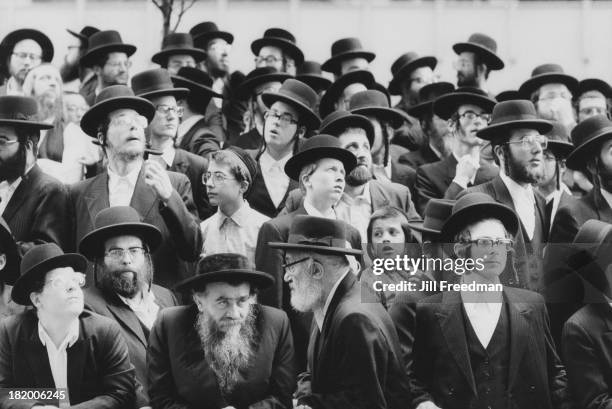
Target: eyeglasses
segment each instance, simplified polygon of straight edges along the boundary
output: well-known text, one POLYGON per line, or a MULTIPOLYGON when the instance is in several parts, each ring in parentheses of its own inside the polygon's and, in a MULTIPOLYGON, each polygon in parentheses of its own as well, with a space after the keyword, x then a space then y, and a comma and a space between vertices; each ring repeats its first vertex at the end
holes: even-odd
POLYGON ((132 64, 133 63, 129 60, 125 61, 120 61, 112 62, 108 62, 104 65, 106 65, 114 69, 120 68, 124 68, 128 69, 131 68, 132 64))
POLYGON ((168 113, 173 112, 171 113, 176 114, 179 118, 183 116, 184 110, 184 108, 179 106, 173 106, 165 105, 161 104, 163 105, 158 105, 155 107, 157 112, 158 112, 164 115, 168 115, 168 113))
POLYGON ((473 62, 465 59, 458 59, 460 60, 455 60, 453 63, 453 68, 456 70, 458 70, 466 68, 473 67, 473 62))
POLYGON ((571 100, 572 99, 572 95, 568 93, 564 92, 556 93, 552 92, 548 92, 550 93, 543 94, 539 96, 538 101, 547 101, 557 99, 571 100))
POLYGON ((22 52, 14 52, 11 54, 21 60, 29 59, 34 62, 40 62, 42 58, 42 56, 37 54, 22 52))
POLYGON ((491 120, 491 114, 485 113, 478 114, 472 111, 467 111, 459 115, 459 117, 466 119, 470 121, 474 121, 477 117, 481 119, 488 124, 491 120))
POLYGON ((282 264, 282 267, 284 271, 293 266, 303 262, 311 258, 311 256, 306 256, 308 257, 305 257, 289 263, 286 263, 282 264))
POLYGON ((110 124, 112 125, 124 127, 130 127, 135 124, 145 129, 148 125, 148 121, 144 116, 140 115, 132 115, 122 114, 111 119, 110 124))
POLYGON ((273 55, 270 55, 266 56, 256 56, 254 60, 256 65, 258 65, 265 62, 265 63, 270 65, 275 64, 280 61, 282 61, 282 59, 277 57, 273 55))
POLYGON ((292 115, 286 113, 282 114, 272 111, 266 111, 265 115, 264 113, 264 118, 267 119, 273 118, 279 121, 282 126, 287 126, 291 124, 296 124, 299 122, 291 116, 292 115))
POLYGON ((512 249, 513 245, 513 240, 505 238, 504 239, 498 238, 495 239, 491 238, 477 238, 479 239, 470 240, 465 243, 474 244, 478 247, 483 250, 489 250, 495 247, 505 247, 505 250, 508 251, 512 249))
POLYGON ((225 181, 230 180, 236 180, 235 178, 231 178, 224 175, 224 174, 220 172, 210 173, 212 172, 208 172, 202 175, 202 180, 203 184, 207 184, 209 180, 213 180, 215 185, 219 185, 225 183, 225 181))
POLYGON ((13 144, 18 143, 18 140, 14 140, 0 139, 0 148, 3 148, 1 149, 8 147, 8 146, 13 144))
POLYGON ((144 255, 147 251, 142 247, 131 247, 127 249, 119 248, 112 248, 106 252, 105 251, 105 255, 115 260, 121 260, 124 258, 125 254, 129 254, 132 260, 144 255))
POLYGON ((546 136, 540 135, 526 135, 521 139, 517 141, 510 141, 505 144, 522 144, 522 149, 527 150, 536 144, 540 146, 542 149, 546 149, 548 145, 548 140, 546 136))
POLYGON ((86 282, 86 278, 85 274, 76 272, 66 277, 62 276, 47 280, 45 284, 49 284, 51 288, 56 289, 65 288, 71 285, 75 285, 81 288, 85 286, 86 282))

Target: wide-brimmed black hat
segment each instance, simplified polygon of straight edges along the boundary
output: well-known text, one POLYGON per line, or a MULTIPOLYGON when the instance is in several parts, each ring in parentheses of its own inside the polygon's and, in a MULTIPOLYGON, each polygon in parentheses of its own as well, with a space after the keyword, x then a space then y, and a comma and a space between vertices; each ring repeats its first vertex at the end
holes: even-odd
POLYGON ((247 75, 237 88, 236 92, 236 96, 241 99, 247 99, 252 93, 255 88, 263 84, 271 82, 283 82, 288 79, 293 77, 289 74, 280 72, 273 67, 264 67, 256 68, 247 74, 247 75))
POLYGON ((315 91, 303 82, 293 79, 286 79, 277 92, 264 92, 261 97, 264 104, 269 108, 276 102, 279 101, 289 104, 299 112, 300 118, 300 122, 304 124, 308 129, 317 129, 321 121, 314 109, 318 100, 318 96, 315 91))
POLYGON ((66 29, 68 33, 79 39, 86 44, 87 46, 89 37, 95 33, 101 31, 97 28, 92 26, 85 25, 78 33, 72 30, 68 29, 66 29))
POLYGON ((481 56, 490 70, 499 70, 503 69, 505 65, 502 59, 497 54, 497 44, 495 40, 486 34, 478 33, 474 33, 469 38, 467 42, 462 42, 454 44, 452 48, 457 55, 465 51, 473 52, 481 56))
POLYGON ((225 31, 219 30, 215 22, 206 21, 198 24, 192 27, 189 32, 193 38, 194 45, 202 49, 206 49, 208 42, 214 39, 219 38, 225 40, 228 44, 232 44, 234 40, 234 36, 230 33, 225 31))
POLYGON ((452 208, 456 202, 455 200, 441 199, 431 199, 427 204, 424 211, 424 219, 420 221, 409 221, 408 225, 411 229, 432 234, 440 234, 443 226, 452 213, 452 208))
POLYGON ((324 95, 322 96, 319 107, 319 112, 321 117, 325 117, 335 110, 334 105, 347 87, 352 84, 362 84, 368 89, 372 89, 375 83, 374 75, 369 70, 354 70, 343 75, 336 79, 326 91, 324 95))
POLYGON ((570 75, 566 74, 561 66, 557 64, 544 64, 534 68, 531 74, 531 77, 520 86, 519 91, 525 99, 531 99, 532 94, 543 85, 548 84, 558 83, 566 85, 570 92, 574 95, 576 94, 578 87, 578 80, 570 75))
POLYGON ((477 136, 482 139, 491 141, 497 138, 509 138, 507 130, 521 128, 534 129, 544 135, 552 129, 552 122, 538 118, 535 107, 531 101, 525 100, 511 100, 499 103, 494 107, 491 117, 491 121, 488 126, 478 131, 477 136))
POLYGON ((135 75, 131 80, 131 86, 136 96, 148 99, 169 95, 173 96, 177 99, 184 99, 189 93, 189 89, 185 88, 176 88, 172 80, 169 72, 163 68, 157 68, 144 71, 135 75))
POLYGON ((279 28, 269 28, 264 33, 263 37, 256 40, 251 43, 251 49, 254 55, 258 55, 262 47, 267 46, 274 46, 279 48, 282 50, 295 60, 296 67, 300 65, 304 62, 304 54, 296 44, 296 40, 293 34, 286 30, 279 28))
POLYGON ((53 124, 36 121, 35 119, 38 112, 38 103, 34 98, 21 96, 6 96, 0 96, 0 125, 6 125, 16 127, 44 130, 53 128, 53 124))
POLYGON ((341 146, 338 138, 331 135, 321 134, 312 137, 304 141, 301 145, 298 152, 287 161, 284 167, 285 173, 292 179, 298 182, 300 173, 303 167, 324 158, 331 158, 336 159, 342 162, 347 175, 354 169, 357 164, 355 155, 341 146))
POLYGON ((223 98, 223 95, 217 92, 212 89, 213 81, 209 74, 199 69, 192 67, 181 67, 176 75, 171 75, 171 79, 174 85, 175 86, 188 89, 191 95, 198 95, 204 97, 209 97, 223 98))
POLYGON ((419 91, 419 103, 408 108, 406 113, 416 118, 420 118, 427 115, 431 115, 433 113, 432 108, 434 100, 444 95, 452 93, 455 89, 454 84, 447 82, 437 82, 423 86, 419 91))
POLYGON ((598 91, 602 93, 604 97, 608 98, 612 97, 612 87, 605 81, 600 79, 594 78, 588 78, 590 79, 585 79, 579 82, 577 91, 575 96, 579 97, 585 93, 591 91, 598 91))
POLYGON ((19 277, 19 266, 21 258, 20 257, 18 247, 15 239, 8 225, 4 219, 0 216, 0 254, 4 254, 6 257, 6 264, 0 274, 0 281, 10 285, 13 285, 19 277))
POLYGON ((135 53, 137 49, 134 45, 124 43, 119 33, 114 30, 107 30, 105 31, 100 31, 91 35, 88 40, 88 47, 85 53, 80 60, 80 64, 84 66, 91 66, 97 59, 106 54, 113 52, 123 52, 129 57, 135 53))
POLYGON ((358 128, 363 129, 366 133, 367 139, 372 147, 374 140, 374 129, 372 124, 368 118, 362 115, 352 114, 349 111, 339 110, 331 113, 326 117, 323 120, 319 129, 319 134, 327 134, 338 137, 346 128, 358 128))
POLYGON ((510 207, 496 201, 490 195, 479 192, 475 192, 466 194, 457 200, 453 206, 451 214, 442 227, 440 233, 441 243, 452 243, 455 235, 467 226, 477 221, 489 218, 493 218, 499 220, 505 227, 508 232, 513 236, 517 234, 519 226, 518 218, 514 210, 510 207))
POLYGON ((447 120, 451 118, 453 114, 457 112, 458 108, 463 105, 474 105, 480 107, 486 112, 491 112, 496 104, 497 101, 488 96, 486 92, 479 88, 471 87, 458 87, 455 91, 439 97, 433 102, 433 112, 441 118, 447 120))
POLYGON ((321 66, 319 63, 312 61, 304 61, 301 65, 297 67, 296 77, 294 78, 305 83, 316 91, 324 90, 328 89, 332 82, 331 80, 325 77, 322 73, 321 66))
POLYGON ((402 81, 410 76, 410 75, 415 69, 423 67, 430 67, 433 71, 437 64, 437 59, 432 56, 420 56, 415 52, 409 52, 402 55, 395 60, 391 67, 391 72, 393 76, 392 80, 389 83, 388 90, 393 95, 401 95, 401 90, 399 86, 402 81))
POLYGON ((342 221, 304 215, 297 215, 293 221, 289 231, 287 242, 272 242, 268 243, 269 247, 285 250, 296 250, 327 254, 360 256, 363 254, 362 250, 350 248, 349 225, 342 221))
POLYGON ((495 98, 498 102, 502 102, 511 100, 524 99, 522 95, 519 91, 515 90, 506 90, 497 94, 495 98))
POLYGON ((110 112, 120 109, 132 109, 148 119, 149 123, 155 115, 155 108, 151 102, 146 99, 135 96, 133 91, 130 87, 123 85, 115 85, 104 88, 97 96, 94 105, 83 115, 80 124, 82 130, 88 135, 95 138, 97 135, 97 129, 100 123, 107 117, 110 112))
POLYGON ((564 159, 571 153, 574 148, 574 146, 571 142, 569 134, 566 127, 561 122, 555 121, 551 121, 553 128, 546 134, 548 141, 547 150, 552 151, 556 158, 560 159, 564 159))
POLYGON ((355 114, 359 114, 367 116, 373 116, 378 119, 387 121, 391 123, 392 127, 396 128, 402 125, 403 122, 407 120, 406 116, 395 109, 390 107, 388 98, 383 92, 376 90, 367 90, 356 93, 352 96, 349 103, 349 111, 355 114))
POLYGON ((75 253, 64 253, 60 247, 54 243, 45 243, 47 244, 36 245, 26 252, 21 261, 20 270, 20 276, 16 281, 12 290, 11 296, 14 302, 23 305, 31 305, 30 294, 32 292, 34 283, 42 278, 50 271, 57 268, 66 267, 72 267, 75 271, 85 273, 87 266, 87 261, 82 255, 75 253))
POLYGON ((350 37, 352 38, 346 38, 340 39, 334 42, 331 47, 331 58, 324 62, 321 68, 324 71, 333 73, 340 76, 341 61, 352 58, 363 58, 370 63, 376 56, 376 54, 372 52, 364 50, 361 41, 357 38, 350 37))
POLYGON ((238 281, 243 281, 248 282, 258 289, 264 289, 274 284, 275 280, 270 274, 256 270, 252 264, 246 256, 240 254, 230 253, 217 253, 203 258, 199 261, 195 275, 176 284, 175 289, 178 291, 183 291, 191 289, 199 289, 206 284, 216 282, 227 282, 234 283, 238 281))
POLYGON ((54 48, 51 40, 44 33, 35 29, 25 28, 12 31, 5 36, 0 43, 0 58, 5 61, 10 54, 11 54, 16 43, 26 39, 30 39, 38 43, 42 51, 41 60, 44 62, 51 62, 54 55, 54 48))
POLYGON ((79 244, 79 252, 91 260, 101 256, 104 252, 104 243, 111 238, 124 235, 137 236, 144 242, 152 253, 158 247, 162 240, 162 235, 159 229, 154 225, 142 222, 142 219, 137 210, 129 206, 113 206, 102 210, 96 216, 94 222, 94 229, 83 237, 79 244))
POLYGON ((575 148, 566 159, 566 164, 570 169, 581 170, 585 167, 587 159, 597 154, 596 150, 600 148, 602 142, 612 138, 612 122, 604 115, 597 115, 588 118, 577 125, 572 129, 571 134, 572 141, 575 148))
POLYGON ((188 33, 170 33, 163 38, 162 45, 162 50, 152 56, 151 61, 162 66, 166 65, 170 56, 179 54, 192 56, 196 62, 200 62, 206 58, 206 54, 202 49, 194 47, 192 36, 188 33))

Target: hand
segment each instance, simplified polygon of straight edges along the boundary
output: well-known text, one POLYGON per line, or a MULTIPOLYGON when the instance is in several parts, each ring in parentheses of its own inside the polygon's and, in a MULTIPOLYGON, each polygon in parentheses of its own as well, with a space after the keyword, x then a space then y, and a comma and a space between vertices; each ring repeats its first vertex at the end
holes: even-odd
POLYGON ((456 168, 456 177, 460 177, 466 179, 470 181, 474 178, 479 167, 479 158, 476 158, 469 154, 461 157, 458 161, 456 168))
POLYGON ((152 160, 147 160, 144 165, 145 167, 144 171, 145 183, 153 188, 158 198, 165 204, 169 201, 173 188, 166 170, 156 161, 152 160))
POLYGON ((418 409, 442 409, 433 403, 430 401, 426 401, 421 403, 415 408, 418 409))

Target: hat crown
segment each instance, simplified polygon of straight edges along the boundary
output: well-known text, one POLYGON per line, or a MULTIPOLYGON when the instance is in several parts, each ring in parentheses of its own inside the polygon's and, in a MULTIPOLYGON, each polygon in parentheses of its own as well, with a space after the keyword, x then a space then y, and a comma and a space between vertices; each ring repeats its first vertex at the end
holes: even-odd
POLYGON ((178 33, 174 32, 176 33, 171 33, 165 36, 162 42, 162 50, 172 49, 177 48, 193 48, 193 40, 192 36, 188 33, 178 33))
POLYGON ((264 32, 263 39, 275 38, 284 40, 296 44, 296 39, 293 34, 286 30, 281 28, 269 28, 264 32))
POLYGON ((113 98, 130 97, 135 97, 133 90, 129 87, 125 85, 113 85, 102 89, 95 99, 95 105, 105 101, 113 98))
POLYGON ((565 73, 562 67, 558 64, 551 63, 549 64, 545 64, 535 67, 532 72, 531 76, 533 77, 541 75, 556 74, 563 74, 565 73))
POLYGON ((277 74, 281 74, 281 72, 276 69, 277 68, 267 66, 265 67, 261 67, 253 69, 252 71, 248 73, 245 79, 245 81, 251 80, 258 77, 266 75, 277 74))
POLYGON ((290 228, 287 242, 290 244, 312 245, 324 247, 336 247, 345 248, 349 241, 348 237, 348 225, 342 221, 304 215, 297 215, 290 228))
POLYGON ((334 42, 331 47, 331 53, 332 57, 338 55, 350 52, 364 51, 361 41, 357 38, 353 37, 340 39, 334 42))
POLYGON ((332 123, 335 122, 340 119, 348 117, 352 115, 350 112, 343 110, 336 110, 327 115, 322 121, 319 129, 323 133, 325 133, 324 130, 327 127, 332 123))
POLYGON ((189 30, 189 34, 191 34, 194 38, 203 34, 206 34, 210 32, 219 32, 218 27, 215 22, 210 21, 206 21, 208 22, 203 22, 198 24, 194 26, 189 30))
POLYGON ((349 105, 349 110, 354 110, 368 107, 375 107, 388 108, 390 107, 389 102, 387 96, 383 92, 376 90, 365 90, 367 91, 362 91, 355 94, 350 98, 349 105))
POLYGON ((474 33, 468 38, 468 43, 472 43, 483 47, 493 52, 493 53, 497 53, 497 44, 495 40, 491 37, 485 34, 481 33, 474 33))
POLYGON ((209 74, 199 69, 192 67, 181 67, 177 73, 177 76, 181 77, 201 85, 208 87, 212 87, 213 81, 209 74))
POLYGON ((34 98, 21 96, 0 96, 0 119, 17 120, 34 120, 38 110, 38 104, 34 98))
POLYGON ((395 60, 391 67, 391 72, 394 77, 398 72, 402 68, 413 61, 419 58, 419 55, 415 52, 409 52, 402 55, 395 60))
POLYGON ((146 70, 134 76, 131 81, 132 88, 136 96, 146 93, 159 90, 165 90, 174 88, 169 72, 165 69, 161 68, 146 70))
POLYGON ((425 208, 424 215, 423 227, 432 230, 441 230, 445 222, 451 214, 454 205, 456 201, 444 199, 431 199, 425 208))
POLYGON ((605 97, 609 97, 612 93, 612 89, 607 82, 597 78, 591 78, 580 81, 578 89, 578 97, 585 93, 591 91, 598 91, 602 93, 605 97))
POLYGON ((597 115, 588 118, 574 127, 571 132, 571 137, 573 144, 577 147, 599 136, 604 133, 612 133, 612 122, 604 115, 597 115))
POLYGON ((123 44, 122 39, 118 31, 112 30, 106 30, 104 31, 100 31, 96 33, 89 37, 88 44, 89 49, 97 48, 103 46, 114 44, 123 44))
POLYGON ((198 264, 197 275, 209 274, 215 272, 229 270, 254 270, 254 267, 248 258, 244 255, 232 253, 219 253, 203 257, 198 264))
POLYGON ((100 31, 98 28, 91 26, 85 26, 80 30, 80 34, 88 38, 92 36, 94 34, 100 31))
POLYGON ((552 127, 551 131, 546 134, 547 138, 549 142, 553 141, 571 143, 570 136, 566 128, 561 122, 557 121, 551 121, 552 127))
POLYGON ((538 119, 535 107, 531 101, 523 100, 512 100, 501 102, 495 105, 492 112, 490 125, 494 125, 500 123, 523 120, 538 120, 538 119))
POLYGON ((451 213, 451 215, 455 214, 464 209, 471 206, 485 204, 500 205, 491 196, 485 193, 477 192, 473 192, 465 195, 458 199, 453 206, 451 213))
POLYGON ((325 134, 319 134, 305 140, 305 141, 300 147, 298 153, 301 153, 312 149, 319 148, 336 148, 343 149, 342 146, 337 138, 331 135, 325 134))
POLYGON ((294 99, 300 102, 311 110, 314 109, 318 99, 318 96, 314 90, 303 82, 291 78, 284 81, 281 86, 277 93, 294 99))
POLYGON ((102 210, 96 215, 94 222, 94 229, 98 229, 119 224, 130 223, 141 223, 142 220, 137 210, 129 206, 113 206, 102 210))
POLYGON ((46 244, 36 245, 26 252, 21 261, 20 271, 23 274, 42 262, 55 257, 64 255, 65 254, 62 250, 57 244, 53 243, 44 243, 46 244))
POLYGON ((302 75, 322 75, 321 65, 318 63, 314 61, 304 61, 297 69, 297 76, 302 75))
POLYGON ((432 101, 441 96, 452 92, 456 89, 453 84, 448 82, 438 82, 425 85, 419 91, 419 98, 420 102, 427 102, 432 101))

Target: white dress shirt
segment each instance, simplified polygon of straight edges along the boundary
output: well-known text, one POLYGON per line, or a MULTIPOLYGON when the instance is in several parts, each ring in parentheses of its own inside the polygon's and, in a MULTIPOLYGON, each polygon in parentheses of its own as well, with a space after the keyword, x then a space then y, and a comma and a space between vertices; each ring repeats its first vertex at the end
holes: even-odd
POLYGON ((572 193, 565 183, 561 182, 560 184, 561 188, 550 193, 545 199, 547 206, 552 199, 553 203, 549 222, 550 222, 549 230, 553 229, 552 228, 554 219, 559 206, 562 194, 564 192, 568 193, 571 197, 572 193))
POLYGON ((351 270, 349 268, 337 281, 332 288, 327 298, 323 310, 319 309, 315 310, 313 314, 318 327, 320 332, 322 330, 322 326, 328 309, 330 305, 334 295, 338 287, 342 281, 351 270))
POLYGON ((612 193, 609 192, 604 189, 600 188, 600 191, 603 197, 606 201, 608 205, 612 208, 612 193))
POLYGON ((326 213, 322 213, 317 209, 306 199, 305 198, 303 204, 307 214, 310 216, 325 218, 333 220, 337 220, 337 216, 335 210, 331 207, 326 213))
POLYGON ((166 166, 169 168, 171 167, 175 158, 176 154, 176 149, 172 146, 168 146, 163 152, 161 156, 161 158, 166 166))
MULTIPOLYGON (((479 340, 484 348, 487 347, 492 337, 499 320, 501 314, 502 302, 467 302, 463 299, 463 304, 468 318, 479 340)), ((473 298, 474 294, 470 293, 466 298, 468 299, 473 298)), ((462 293, 462 299, 464 297, 464 293, 462 293)))
MULTIPOLYGON (((476 174, 475 172, 471 179, 469 179, 461 175, 456 175, 452 181, 457 184, 464 189, 467 189, 469 183, 474 184, 476 174)), ((480 161, 475 156, 465 155, 470 157, 473 166, 478 170, 480 167, 480 161)), ((452 154, 455 158, 458 163, 460 162, 460 158, 453 152, 452 154)))
POLYGON ((510 178, 500 169, 500 176, 507 188, 513 201, 514 207, 528 235, 529 239, 532 239, 534 234, 536 219, 535 199, 532 186, 529 184, 525 187, 520 185, 510 178))
POLYGON ((150 330, 152 327, 156 319, 160 308, 156 301, 154 293, 150 291, 143 292, 139 295, 131 299, 118 295, 118 296, 135 314, 140 321, 150 330))
POLYGON ((182 120, 178 127, 176 140, 174 145, 179 146, 184 136, 192 127, 197 122, 205 116, 197 114, 183 120, 182 120))
POLYGON ((278 207, 282 201, 288 189, 290 180, 284 171, 284 166, 292 155, 291 153, 277 161, 271 157, 267 151, 264 151, 260 157, 259 162, 264 182, 274 206, 278 207))
MULTIPOLYGON (((16 180, 9 184, 7 181, 0 182, 0 215, 2 215, 6 208, 9 202, 22 180, 22 177, 18 177, 16 180)), ((34 164, 27 168, 25 174, 29 173, 34 166, 34 164)))
POLYGON ((114 172, 109 167, 108 170, 109 183, 108 181, 109 201, 109 206, 129 206, 133 195, 141 167, 137 167, 131 172, 125 176, 120 176, 114 172))
POLYGON ((363 241, 365 242, 367 237, 367 229, 372 212, 372 207, 370 189, 370 182, 367 182, 362 193, 354 198, 344 192, 336 207, 339 219, 343 220, 350 225, 354 226, 359 232, 363 241))

